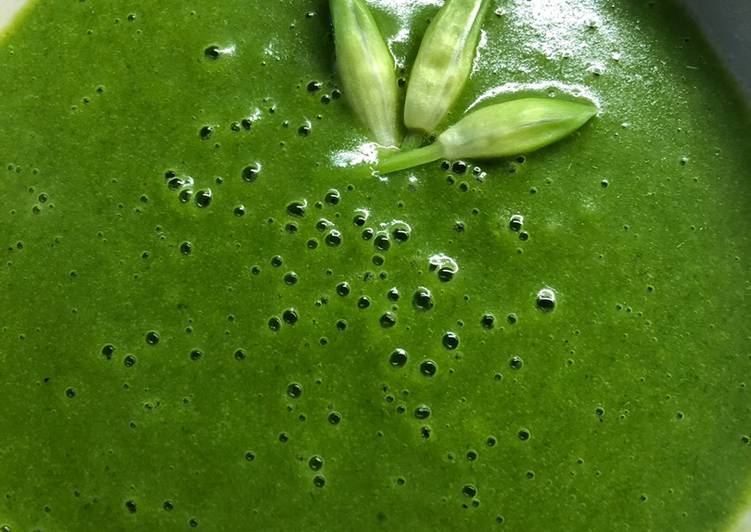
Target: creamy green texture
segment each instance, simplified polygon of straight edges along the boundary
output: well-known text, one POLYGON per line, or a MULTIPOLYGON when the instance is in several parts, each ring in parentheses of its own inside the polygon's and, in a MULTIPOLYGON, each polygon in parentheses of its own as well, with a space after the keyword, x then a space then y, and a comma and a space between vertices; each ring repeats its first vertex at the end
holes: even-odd
MULTIPOLYGON (((509 0, 488 16, 475 71, 447 125, 483 94, 502 101, 511 90, 536 95, 577 91, 598 99, 602 113, 572 137, 540 152, 487 164, 436 163, 383 180, 361 177, 336 163, 366 140, 337 86, 326 0, 182 1, 48 0, 33 7, 0 45, 0 331, 0 523, 14 531, 175 530, 718 530, 730 523, 746 504, 751 470, 750 338, 751 193, 748 109, 685 15, 667 2, 509 0)), ((436 2, 370 2, 400 64, 410 65, 436 2)))

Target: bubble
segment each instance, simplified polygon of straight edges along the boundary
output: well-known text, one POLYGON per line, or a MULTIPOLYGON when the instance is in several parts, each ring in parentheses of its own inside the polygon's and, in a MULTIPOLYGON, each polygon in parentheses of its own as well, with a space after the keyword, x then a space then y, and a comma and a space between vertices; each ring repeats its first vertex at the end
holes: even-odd
POLYGON ((521 231, 519 234, 519 240, 524 241, 528 241, 529 239, 529 233, 525 231, 521 231))
POLYGON ((246 130, 250 130, 253 124, 253 121, 249 118, 245 118, 240 121, 242 127, 246 130))
POLYGON ((751 437, 748 436, 748 435, 744 435, 740 437, 742 444, 747 444, 747 445, 751 443, 751 437))
POLYGON ((413 296, 413 303, 416 309, 419 310, 426 311, 430 310, 434 307, 434 303, 431 291, 427 288, 423 287, 419 287, 416 291, 413 296))
POLYGON ((437 364, 432 360, 429 359, 424 361, 420 364, 420 371, 423 376, 428 377, 433 377, 436 375, 438 368, 437 364))
POLYGON ((509 223, 509 229, 515 232, 519 232, 522 230, 524 222, 524 216, 520 214, 515 214, 511 216, 509 223))
POLYGON ((320 475, 316 475, 313 480, 314 485, 318 488, 322 488, 326 485, 326 480, 324 476, 320 475))
POLYGON ((384 252, 389 250, 391 246, 391 241, 389 235, 385 233, 380 233, 375 236, 373 243, 375 248, 379 250, 384 252))
POLYGON ((251 462, 255 460, 256 456, 254 452, 252 451, 247 451, 244 453, 244 457, 246 461, 251 462))
POLYGON ((331 189, 325 194, 324 201, 328 204, 334 206, 339 204, 341 200, 341 195, 339 191, 335 189, 331 189))
POLYGON ((198 522, 195 518, 190 518, 192 519, 189 519, 188 523, 191 528, 197 528, 199 523, 198 522))
POLYGON ((486 441, 486 445, 489 447, 494 447, 497 443, 497 438, 496 438, 493 436, 489 436, 486 441))
POLYGON ((527 429, 523 428, 518 431, 518 436, 519 440, 524 441, 530 440, 531 434, 527 429))
POLYGON ((547 313, 551 312, 555 309, 556 303, 556 294, 554 290, 548 288, 544 288, 538 292, 536 299, 536 304, 538 309, 542 311, 547 313))
POLYGON ((221 49, 217 45, 212 45, 204 49, 204 55, 207 59, 214 60, 218 60, 221 55, 221 49))
POLYGON ((134 366, 136 364, 137 360, 135 356, 130 354, 129 354, 124 357, 123 362, 124 366, 129 368, 134 366))
POLYGON ((281 267, 283 264, 283 259, 281 256, 277 255, 273 257, 272 256, 271 262, 270 260, 272 266, 276 268, 281 267))
POLYGON ((468 165, 466 162, 462 161, 457 161, 452 164, 451 169, 453 173, 460 175, 462 175, 466 173, 468 169, 468 165))
POLYGON ((210 125, 205 125, 200 129, 199 134, 200 138, 205 141, 205 140, 209 140, 213 135, 214 131, 214 127, 210 125))
POLYGON ((306 242, 306 246, 307 248, 312 250, 317 248, 319 244, 317 240, 311 238, 306 242))
POLYGON ((411 228, 405 224, 399 224, 393 229, 392 234, 393 238, 398 242, 403 243, 408 241, 410 237, 411 233, 411 228))
POLYGON ((296 273, 294 272, 289 272, 284 275, 284 283, 289 286, 291 286, 295 285, 298 281, 298 277, 296 273))
POLYGON ((192 349, 190 353, 190 357, 192 361, 199 361, 203 356, 203 352, 199 349, 192 349))
POLYGON ((165 511, 171 511, 174 509, 174 505, 171 501, 167 500, 165 500, 162 506, 165 511))
POLYGON ((470 450, 466 452, 466 457, 468 461, 475 461, 477 460, 479 456, 476 450, 470 450))
POLYGON ((286 212, 291 216, 298 217, 303 217, 307 208, 307 203, 306 199, 301 201, 294 201, 288 204, 286 208, 286 212))
POLYGON ((370 305, 370 301, 368 297, 367 296, 363 296, 358 299, 357 305, 359 309, 367 309, 370 305))
POLYGON ((342 418, 342 414, 340 412, 336 411, 331 411, 328 415, 328 422, 332 425, 337 425, 341 422, 342 418))
POLYGON ((336 292, 339 296, 344 297, 348 296, 351 292, 351 288, 348 282, 340 282, 336 287, 336 292))
POLYGON ((291 308, 284 311, 282 317, 284 321, 287 325, 295 325, 299 319, 298 313, 295 309, 291 308))
POLYGON ((150 331, 146 333, 145 339, 148 345, 156 345, 159 343, 160 339, 160 335, 155 331, 150 331))
POLYGON ((236 360, 241 361, 246 359, 247 355, 247 353, 242 349, 238 349, 234 352, 234 356, 236 360))
POLYGON ((66 397, 70 398, 74 398, 76 396, 76 392, 74 388, 70 388, 70 387, 66 389, 65 392, 66 397))
POLYGON ((493 314, 487 313, 482 316, 481 321, 481 326, 485 329, 493 329, 495 325, 495 317, 493 314))
POLYGON ((332 230, 327 234, 325 238, 325 242, 328 246, 333 247, 338 247, 342 242, 342 237, 341 233, 337 230, 332 230))
POLYGON ((471 498, 475 497, 477 494, 477 489, 474 485, 468 484, 462 488, 462 492, 465 497, 471 498))
POLYGON ((454 350, 458 348, 460 342, 459 338, 455 333, 451 332, 446 332, 442 338, 442 342, 445 348, 449 350, 454 350))
POLYGON ((428 439, 431 437, 432 431, 431 427, 427 426, 422 426, 420 429, 420 433, 423 439, 428 439))
POLYGON ((308 461, 308 465, 312 471, 319 471, 324 466, 324 462, 323 458, 317 455, 312 455, 308 461))
POLYGON ((136 502, 132 500, 129 500, 125 502, 125 506, 128 512, 132 514, 132 513, 136 513, 137 509, 137 507, 136 502))
POLYGON ((278 436, 278 440, 282 443, 287 443, 289 440, 289 435, 285 432, 280 432, 278 436))
POLYGON ((390 354, 389 362, 392 367, 404 367, 407 361, 408 357, 407 353, 404 349, 398 348, 390 354))
POLYGON ((110 344, 107 344, 102 347, 101 352, 101 353, 107 360, 111 359, 116 349, 114 345, 110 344))
POLYGON ((386 328, 393 328, 396 324, 396 318, 394 314, 390 312, 386 312, 381 316, 379 320, 381 327, 386 328))
POLYGON ((292 382, 287 387, 287 395, 293 398, 297 399, 302 395, 303 391, 302 385, 296 382, 292 382))
POLYGON ((414 416, 418 419, 423 420, 429 418, 431 414, 431 408, 426 405, 421 405, 416 407, 414 411, 414 416))
POLYGON ((242 178, 247 182, 255 182, 262 170, 262 165, 257 162, 253 164, 245 167, 242 171, 242 178))
POLYGON ((514 325, 518 322, 518 318, 516 314, 512 313, 507 316, 507 323, 511 324, 509 325, 514 325))
POLYGON ((353 224, 357 227, 363 227, 367 221, 369 214, 367 211, 361 210, 356 213, 353 219, 353 224))
POLYGON ((189 189, 185 189, 180 192, 178 197, 180 202, 183 204, 187 204, 191 199, 193 195, 193 191, 189 189))
POLYGON ((514 356, 510 359, 509 364, 509 366, 514 370, 520 370, 523 366, 523 360, 518 356, 514 356))
POLYGON ((213 195, 211 189, 204 189, 198 191, 195 196, 195 204, 200 208, 207 208, 210 204, 212 200, 213 195))
POLYGON ((180 251, 183 255, 187 256, 192 254, 192 252, 193 246, 191 242, 185 241, 180 246, 180 251))
POLYGON ((531 470, 526 472, 526 478, 530 480, 534 479, 535 478, 535 474, 533 470, 532 472, 531 470))
POLYGON ((323 85, 320 81, 317 81, 313 80, 315 81, 310 81, 307 86, 307 88, 308 92, 315 93, 321 90, 323 85))
POLYGON ((270 330, 275 332, 279 331, 281 327, 281 323, 280 319, 276 317, 271 317, 268 322, 268 326, 270 330))

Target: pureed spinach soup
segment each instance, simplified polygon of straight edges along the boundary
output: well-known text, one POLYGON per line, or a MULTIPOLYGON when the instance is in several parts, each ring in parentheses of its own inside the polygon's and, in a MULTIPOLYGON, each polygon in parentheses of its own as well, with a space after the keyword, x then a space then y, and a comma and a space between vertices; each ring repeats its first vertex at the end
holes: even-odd
MULTIPOLYGON (((4 255, 0 271, 0 525, 11 531, 164 530, 720 530, 740 520, 749 499, 751 413, 749 304, 751 247, 749 109, 685 14, 668 1, 512 0, 495 2, 486 17, 472 76, 441 129, 461 119, 468 107, 521 96, 589 98, 600 114, 568 139, 537 152, 502 159, 441 161, 379 178, 347 165, 369 139, 337 76, 328 1, 314 0, 260 2, 56 0, 36 4, 22 16, 0 47, 0 232, 4 255)), ((368 3, 401 69, 400 102, 423 35, 440 2, 372 0, 368 3)))

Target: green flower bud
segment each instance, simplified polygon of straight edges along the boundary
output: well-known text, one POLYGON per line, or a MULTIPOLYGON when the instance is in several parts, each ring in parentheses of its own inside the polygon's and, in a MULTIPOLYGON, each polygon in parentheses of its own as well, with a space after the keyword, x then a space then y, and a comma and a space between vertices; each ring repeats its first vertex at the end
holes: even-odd
POLYGON ((442 158, 451 159, 468 158, 491 159, 531 152, 563 139, 581 127, 597 113, 597 108, 592 102, 575 102, 549 98, 525 98, 487 106, 471 113, 440 135, 434 144, 387 158, 375 166, 375 170, 381 173, 389 173, 426 164, 442 158))
POLYGON ((377 26, 375 19, 363 0, 329 0, 334 27, 338 69, 347 100, 360 120, 370 131, 375 141, 384 146, 398 145, 400 137, 398 122, 398 92, 394 60, 377 26))
POLYGON ((411 130, 424 134, 434 132, 456 101, 470 76, 480 36, 481 27, 488 4, 488 0, 447 0, 430 25, 422 41, 410 78, 406 99, 404 117, 405 124, 411 130))

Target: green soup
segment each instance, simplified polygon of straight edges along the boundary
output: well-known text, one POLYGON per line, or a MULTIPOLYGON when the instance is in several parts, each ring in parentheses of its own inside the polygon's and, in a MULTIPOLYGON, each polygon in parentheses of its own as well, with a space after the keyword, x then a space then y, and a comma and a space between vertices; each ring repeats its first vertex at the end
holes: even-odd
MULTIPOLYGON (((14 531, 184 530, 714 530, 728 527, 745 511, 751 474, 750 321, 751 199, 748 107, 684 13, 664 1, 507 0, 492 8, 472 79, 448 122, 455 122, 475 100, 506 99, 511 92, 591 95, 602 113, 574 136, 543 151, 501 161, 447 161, 380 179, 363 177, 340 163, 367 140, 338 86, 326 0, 241 1, 49 0, 29 8, 0 46, 0 243, 4 246, 0 277, 0 524, 14 531)), ((407 78, 419 41, 439 2, 372 0, 371 5, 407 78)))

